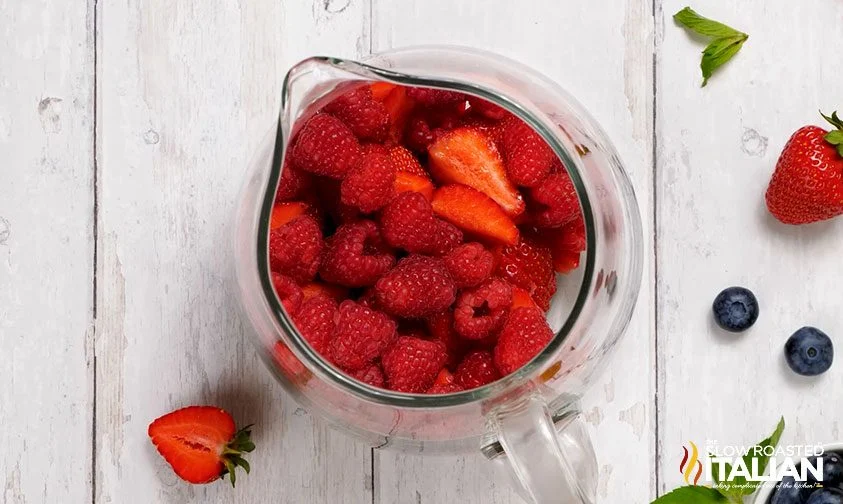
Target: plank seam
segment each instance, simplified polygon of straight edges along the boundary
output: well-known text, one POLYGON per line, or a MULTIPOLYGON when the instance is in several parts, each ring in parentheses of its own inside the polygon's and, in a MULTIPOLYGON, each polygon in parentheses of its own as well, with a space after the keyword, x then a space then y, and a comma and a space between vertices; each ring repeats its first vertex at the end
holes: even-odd
POLYGON ((660 0, 652 0, 653 31, 652 90, 652 171, 652 214, 653 270, 653 304, 654 338, 655 387, 654 400, 655 417, 654 440, 654 452, 655 496, 660 496, 661 481, 660 424, 661 417, 660 410, 661 405, 660 396, 662 392, 661 381, 659 322, 659 262, 658 203, 658 136, 657 132, 658 124, 658 61, 660 24, 658 20, 658 15, 660 8, 660 0))
POLYGON ((91 0, 92 10, 92 24, 91 28, 93 37, 92 47, 94 76, 92 90, 92 157, 93 179, 93 215, 92 232, 93 236, 92 301, 93 324, 91 345, 92 363, 92 397, 91 426, 92 430, 91 443, 91 503, 96 504, 97 490, 97 361, 96 353, 98 305, 98 270, 99 198, 100 188, 98 154, 99 145, 98 132, 98 103, 99 69, 100 60, 99 53, 98 11, 99 7, 98 0, 91 0))

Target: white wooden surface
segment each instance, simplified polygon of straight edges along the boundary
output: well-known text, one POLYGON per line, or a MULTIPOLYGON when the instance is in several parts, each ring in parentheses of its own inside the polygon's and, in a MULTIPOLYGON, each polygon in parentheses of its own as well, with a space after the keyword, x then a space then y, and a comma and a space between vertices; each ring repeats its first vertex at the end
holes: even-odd
POLYGON ((843 57, 829 49, 843 46, 843 4, 822 0, 804 6, 785 0, 750 0, 734 5, 698 0, 694 8, 751 33, 746 48, 703 89, 699 89, 698 44, 672 23, 671 15, 685 4, 671 0, 606 0, 600 3, 535 1, 519 6, 507 1, 384 0, 214 1, 119 0, 79 2, 0 0, 0 346, 7 364, 0 369, 0 502, 165 502, 514 503, 519 499, 476 457, 422 457, 372 449, 326 428, 295 405, 256 360, 227 289, 229 218, 245 164, 275 114, 282 75, 293 62, 316 53, 353 57, 413 43, 460 43, 502 52, 547 73, 576 95, 610 133, 629 168, 639 196, 650 254, 636 317, 609 370, 583 401, 601 461, 600 502, 644 503, 679 482, 677 463, 686 440, 744 443, 766 435, 780 413, 790 422, 785 440, 814 442, 838 439, 842 407, 822 400, 843 373, 838 366, 818 381, 795 380, 783 366, 780 348, 789 332, 806 323, 838 331, 841 221, 790 230, 774 223, 763 210, 762 195, 778 151, 793 129, 816 120, 816 108, 843 107, 839 78, 843 57), (240 421, 256 422, 259 448, 251 458, 254 471, 233 490, 221 484, 193 488, 178 482, 145 438, 149 421, 174 407, 208 401, 230 409, 240 421), (708 305, 720 287, 744 283, 758 292, 764 312, 757 327, 743 337, 726 337, 708 322, 708 305))

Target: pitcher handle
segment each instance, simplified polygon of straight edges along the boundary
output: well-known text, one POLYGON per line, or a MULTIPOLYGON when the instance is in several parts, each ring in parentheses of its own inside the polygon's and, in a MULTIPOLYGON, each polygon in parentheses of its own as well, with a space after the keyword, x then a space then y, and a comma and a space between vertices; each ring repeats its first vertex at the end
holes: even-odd
MULTIPOLYGON (((594 504, 596 500, 597 465, 593 447, 581 418, 579 404, 573 401, 552 416, 544 398, 532 396, 496 410, 492 417, 502 451, 508 462, 507 469, 521 487, 522 494, 536 504, 594 504)), ((487 456, 492 455, 485 450, 487 456)))

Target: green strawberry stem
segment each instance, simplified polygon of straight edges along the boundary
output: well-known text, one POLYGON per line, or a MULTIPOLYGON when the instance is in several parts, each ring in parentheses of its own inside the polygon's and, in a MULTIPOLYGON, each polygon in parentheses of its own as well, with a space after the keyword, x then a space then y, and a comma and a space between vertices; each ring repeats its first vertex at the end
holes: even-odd
POLYGON ((255 445, 250 439, 252 423, 238 431, 224 449, 221 456, 224 467, 221 476, 223 479, 227 473, 233 488, 235 486, 236 478, 236 467, 242 467, 248 475, 250 472, 250 466, 248 462, 242 458, 242 454, 251 452, 255 449, 255 445))
POLYGON ((829 132, 824 138, 831 145, 835 146, 840 156, 843 157, 843 120, 840 119, 836 111, 831 114, 830 117, 820 112, 823 118, 831 124, 835 129, 829 132))

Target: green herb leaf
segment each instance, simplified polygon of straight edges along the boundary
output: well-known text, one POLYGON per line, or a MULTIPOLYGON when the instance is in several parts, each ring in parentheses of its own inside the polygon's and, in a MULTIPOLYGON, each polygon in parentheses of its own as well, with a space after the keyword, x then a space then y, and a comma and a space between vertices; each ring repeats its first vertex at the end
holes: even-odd
POLYGON ((701 35, 712 38, 727 38, 745 34, 719 22, 703 17, 689 7, 686 7, 674 15, 675 20, 695 32, 701 35))
POLYGON ((678 488, 667 494, 655 500, 650 504, 699 504, 722 503, 729 502, 728 498, 715 489, 701 486, 687 486, 678 488))
POLYGON ((701 64, 701 68, 704 80, 702 86, 706 86, 709 79, 715 70, 730 60, 741 48, 748 37, 742 34, 727 38, 716 39, 708 46, 704 49, 701 64))
POLYGON ((701 68, 704 80, 702 85, 705 86, 715 70, 730 60, 742 47, 749 36, 722 23, 701 16, 689 7, 686 7, 674 15, 675 20, 696 33, 714 39, 704 50, 701 63, 701 68))
MULTIPOLYGON (((758 474, 764 474, 769 461, 769 456, 763 453, 764 449, 771 446, 774 448, 777 446, 785 426, 784 418, 782 416, 774 432, 767 438, 763 440, 749 450, 747 454, 743 456, 743 460, 746 467, 751 471, 752 469, 752 461, 757 459, 758 474)), ((728 495, 740 496, 749 495, 755 492, 759 488, 760 482, 748 482, 744 476, 737 476, 731 481, 726 483, 730 487, 724 492, 728 495)), ((727 477, 732 469, 730 465, 726 464, 725 469, 727 477)))

